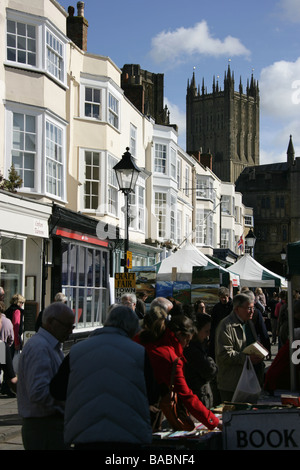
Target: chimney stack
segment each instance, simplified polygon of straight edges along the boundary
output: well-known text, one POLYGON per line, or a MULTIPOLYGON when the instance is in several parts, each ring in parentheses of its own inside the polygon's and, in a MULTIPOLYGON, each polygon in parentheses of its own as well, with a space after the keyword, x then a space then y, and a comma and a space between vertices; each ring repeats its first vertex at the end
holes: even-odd
POLYGON ((68 7, 68 11, 69 15, 67 18, 67 35, 78 47, 84 51, 87 51, 87 39, 88 21, 84 17, 84 2, 80 1, 77 4, 77 16, 74 16, 74 7, 70 6, 68 7))

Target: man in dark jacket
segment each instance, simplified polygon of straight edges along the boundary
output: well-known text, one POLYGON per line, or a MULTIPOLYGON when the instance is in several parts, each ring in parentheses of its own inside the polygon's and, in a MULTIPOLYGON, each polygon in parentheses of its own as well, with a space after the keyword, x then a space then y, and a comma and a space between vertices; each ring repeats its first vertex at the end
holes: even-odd
POLYGON ((232 300, 229 295, 229 289, 225 287, 220 287, 219 292, 218 290, 219 301, 213 308, 211 314, 212 321, 211 324, 210 340, 209 349, 209 356, 215 359, 215 333, 218 325, 221 320, 226 317, 231 313, 233 307, 232 300))
POLYGON ((121 305, 112 309, 103 327, 95 330, 89 338, 74 345, 60 367, 57 374, 51 381, 50 392, 57 400, 66 400, 65 415, 65 429, 64 436, 67 444, 73 444, 76 449, 120 449, 137 448, 142 445, 152 444, 152 431, 150 421, 150 414, 146 375, 147 359, 145 348, 132 340, 139 327, 138 318, 131 308, 121 305))

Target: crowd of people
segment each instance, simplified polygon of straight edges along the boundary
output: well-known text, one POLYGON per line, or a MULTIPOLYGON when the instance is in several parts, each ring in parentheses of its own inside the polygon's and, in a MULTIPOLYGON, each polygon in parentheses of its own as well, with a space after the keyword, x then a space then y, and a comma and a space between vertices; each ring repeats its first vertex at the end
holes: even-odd
MULTIPOLYGON (((174 389, 195 422, 203 423, 208 429, 222 429, 222 421, 212 410, 224 401, 231 401, 247 356, 243 351, 248 344, 258 340, 270 351, 271 343, 278 343, 278 354, 266 374, 263 359, 253 354, 249 356, 262 388, 271 391, 283 382, 288 386, 286 370, 288 336, 286 308, 287 300, 284 292, 269 297, 258 288, 254 292, 245 287, 231 299, 228 288, 220 287, 219 302, 209 309, 201 298, 192 305, 185 305, 172 298, 157 297, 146 307, 146 294, 125 294, 118 304, 110 305, 104 325, 94 330, 89 337, 74 344, 66 356, 62 351, 62 345, 73 331, 75 319, 73 311, 67 306, 65 297, 60 292, 51 304, 40 313, 35 335, 26 342, 20 355, 17 375, 13 366, 13 357, 21 344, 24 298, 14 295, 9 311, 3 312, 3 305, 0 319, 1 339, 5 342, 9 359, 4 367, 4 381, 12 392, 17 394, 19 414, 22 418, 22 438, 25 449, 102 449, 145 446, 151 445, 153 432, 160 429, 165 420, 159 406, 160 400, 169 388, 173 363, 178 358, 174 379, 174 389), (10 324, 3 327, 6 318, 10 324)), ((294 297, 295 329, 300 328, 300 301, 294 297)))

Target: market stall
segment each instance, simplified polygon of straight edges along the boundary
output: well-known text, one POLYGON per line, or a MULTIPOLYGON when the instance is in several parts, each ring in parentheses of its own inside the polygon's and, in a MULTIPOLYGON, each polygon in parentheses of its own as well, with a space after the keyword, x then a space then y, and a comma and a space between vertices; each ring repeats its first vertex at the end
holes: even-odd
POLYGON ((225 286, 229 288, 232 296, 232 288, 239 286, 239 276, 213 261, 196 248, 193 244, 187 242, 182 248, 163 260, 158 269, 156 281, 156 296, 172 296, 182 302, 193 303, 196 297, 203 298, 204 301, 209 303, 208 299, 212 300, 212 290, 214 290, 214 304, 218 301, 217 289, 221 286, 225 286))
POLYGON ((240 278, 240 283, 241 287, 245 286, 249 287, 277 287, 283 289, 287 289, 287 280, 283 277, 267 269, 256 261, 250 254, 245 254, 235 263, 227 268, 230 272, 237 274, 240 278))
POLYGON ((226 269, 214 262, 188 241, 184 246, 170 256, 164 259, 161 263, 158 270, 157 277, 157 281, 170 280, 170 275, 175 267, 176 271, 176 281, 184 281, 191 282, 192 280, 193 267, 196 266, 210 267, 219 268, 220 272, 229 275, 230 280, 235 280, 238 284, 239 280, 239 277, 233 270, 229 272, 227 268, 226 269))

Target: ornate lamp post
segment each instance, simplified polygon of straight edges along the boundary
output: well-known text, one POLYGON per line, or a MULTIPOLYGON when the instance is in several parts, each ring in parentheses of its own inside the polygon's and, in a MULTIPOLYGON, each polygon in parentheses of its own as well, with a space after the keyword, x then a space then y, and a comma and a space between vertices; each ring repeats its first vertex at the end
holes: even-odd
POLYGON ((128 272, 127 258, 127 254, 129 247, 129 206, 128 199, 129 193, 134 192, 135 187, 138 176, 141 171, 133 160, 132 156, 129 151, 129 147, 127 147, 125 152, 122 157, 122 158, 113 168, 116 174, 119 190, 124 194, 125 198, 126 207, 125 214, 125 231, 124 254, 124 271, 128 272))
POLYGON ((283 262, 283 274, 285 278, 286 276, 286 252, 284 248, 283 248, 280 254, 281 258, 281 259, 283 262))
POLYGON ((253 258, 254 251, 254 247, 256 242, 256 237, 253 232, 251 228, 245 238, 246 245, 250 248, 250 253, 253 258))

